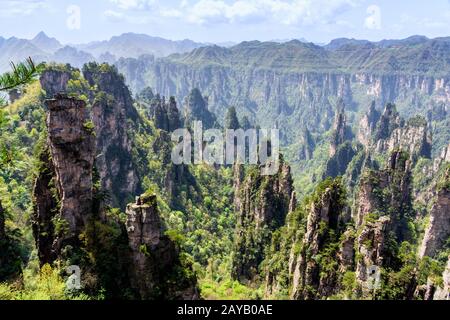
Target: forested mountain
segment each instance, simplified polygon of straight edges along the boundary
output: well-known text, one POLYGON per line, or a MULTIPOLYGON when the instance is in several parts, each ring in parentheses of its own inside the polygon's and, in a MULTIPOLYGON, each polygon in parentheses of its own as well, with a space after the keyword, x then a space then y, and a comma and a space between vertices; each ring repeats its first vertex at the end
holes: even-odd
MULTIPOLYGON (((248 41, 229 48, 207 46, 162 58, 148 56, 121 58, 114 64, 91 62, 78 67, 84 58, 71 65, 46 63, 38 80, 10 93, 11 100, 0 109, 0 253, 0 299, 399 299, 418 300, 449 299, 450 290, 450 39, 413 38, 376 42, 338 39, 323 47, 294 40, 285 43, 248 41), (262 175, 263 165, 175 164, 170 157, 174 146, 170 133, 179 128, 191 128, 200 119, 205 129, 280 128, 282 144, 278 173, 262 175), (81 270, 81 288, 68 291, 64 283, 66 266, 77 265, 81 270)), ((62 62, 70 62, 76 55, 40 34, 34 44, 58 52, 62 62)))
POLYGON ((86 44, 69 44, 63 45, 57 39, 47 36, 44 32, 40 32, 34 38, 30 40, 13 37, 7 39, 0 37, 0 73, 7 70, 11 61, 16 62, 32 57, 34 61, 39 62, 44 61, 49 62, 70 63, 72 66, 81 67, 86 63, 95 61, 113 63, 121 58, 137 58, 143 55, 151 55, 157 57, 162 57, 177 53, 184 53, 206 45, 186 39, 179 41, 173 41, 158 37, 154 37, 143 34, 125 33, 119 36, 115 36, 108 40, 91 42, 86 44))

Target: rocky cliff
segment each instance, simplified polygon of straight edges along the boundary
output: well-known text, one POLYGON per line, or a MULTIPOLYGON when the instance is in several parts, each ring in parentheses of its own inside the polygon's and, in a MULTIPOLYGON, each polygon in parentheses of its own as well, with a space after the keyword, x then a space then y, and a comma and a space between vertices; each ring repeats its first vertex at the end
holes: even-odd
POLYGON ((278 173, 272 176, 262 176, 259 167, 254 167, 244 174, 239 164, 235 166, 234 198, 235 208, 237 215, 237 221, 234 251, 234 255, 232 265, 232 276, 243 281, 253 280, 257 276, 259 264, 264 260, 264 249, 270 243, 271 233, 279 228, 284 224, 286 216, 293 205, 291 199, 294 195, 290 167, 282 161, 278 173))
POLYGON ((447 167, 443 180, 437 187, 437 193, 432 207, 429 213, 429 220, 427 228, 419 250, 419 257, 429 256, 433 257, 443 248, 450 236, 450 167, 447 167))
POLYGON ((55 171, 58 191, 61 201, 58 217, 63 221, 65 230, 58 235, 58 242, 56 250, 60 250, 64 244, 76 243, 81 232, 92 212, 92 180, 95 151, 95 134, 88 125, 90 118, 85 102, 57 94, 54 99, 45 101, 49 110, 47 118, 48 144, 52 161, 55 171))
POLYGON ((131 253, 132 264, 130 265, 131 283, 132 287, 138 290, 141 299, 174 299, 191 300, 199 298, 199 292, 197 288, 195 276, 191 273, 190 266, 183 265, 180 256, 175 244, 169 237, 165 235, 156 202, 156 196, 146 196, 144 195, 137 198, 135 203, 128 204, 126 210, 127 218, 126 225, 131 253))
POLYGON ((96 164, 100 177, 102 188, 108 191, 111 198, 112 205, 124 208, 127 200, 140 191, 140 182, 131 156, 132 142, 129 137, 129 133, 139 120, 138 114, 133 105, 131 94, 125 84, 124 79, 115 69, 106 65, 98 65, 92 63, 84 66, 83 74, 90 86, 96 88, 95 97, 92 106, 92 121, 95 127, 97 151, 96 164))
POLYGON ((164 97, 162 98, 157 94, 150 102, 148 106, 146 106, 146 112, 149 118, 153 120, 156 127, 167 132, 171 132, 181 127, 180 118, 179 112, 177 106, 175 99, 171 96, 168 102, 166 102, 164 97))
POLYGON ((359 124, 359 132, 357 137, 360 143, 373 152, 380 154, 388 154, 398 147, 409 153, 412 161, 415 162, 421 157, 430 158, 432 144, 431 133, 425 118, 420 116, 413 117, 406 121, 400 116, 394 104, 388 103, 380 116, 373 103, 366 114, 364 115, 359 124))
POLYGON ((164 230, 156 205, 156 198, 140 197, 135 205, 131 204, 127 207, 128 220, 126 226, 108 205, 110 200, 104 196, 104 190, 114 192, 115 200, 124 199, 138 184, 131 157, 131 145, 126 128, 140 122, 139 118, 134 119, 134 124, 123 124, 139 116, 134 108, 127 88, 119 84, 124 80, 106 66, 89 65, 84 68, 90 87, 95 87, 93 103, 90 114, 85 101, 58 94, 52 99, 47 99, 47 140, 40 153, 39 173, 34 186, 34 204, 33 229, 41 265, 58 260, 79 265, 83 270, 84 280, 82 284, 84 291, 94 295, 103 287, 108 298, 175 299, 195 299, 199 297, 195 276, 174 242, 164 235, 164 230), (103 162, 99 159, 97 147, 104 151, 111 162, 103 162), (127 181, 137 183, 130 185, 121 185, 127 181), (125 180, 119 180, 122 174, 126 175, 125 180))
MULTIPOLYGON (((330 51, 293 41, 285 44, 246 42, 229 49, 217 47, 205 47, 183 55, 156 60, 145 65, 146 78, 140 82, 132 81, 133 89, 138 91, 146 86, 150 86, 165 96, 175 96, 179 103, 195 87, 208 96, 210 105, 220 118, 224 117, 227 106, 235 105, 239 113, 251 114, 261 126, 272 127, 276 122, 283 123, 287 141, 295 141, 300 133, 291 129, 303 124, 320 132, 328 131, 334 113, 331 100, 341 97, 351 110, 363 111, 374 99, 379 107, 389 102, 396 103, 402 116, 426 111, 427 107, 427 98, 438 103, 450 100, 450 80, 446 74, 437 72, 427 73, 422 62, 417 61, 421 57, 414 54, 398 63, 398 69, 392 69, 389 63, 378 65, 392 54, 381 55, 383 51, 376 48, 352 48, 358 58, 356 69, 354 60, 348 59, 348 51, 330 51), (414 62, 422 66, 420 73, 415 68, 414 62), (400 67, 410 66, 404 70, 400 67), (367 50, 372 53, 367 56, 367 50), (283 61, 278 63, 272 61, 283 61)), ((120 64, 119 69, 125 72, 139 63, 139 59, 120 64)), ((423 50, 430 52, 438 51, 445 55, 443 47, 433 46, 423 50)), ((410 48, 405 48, 405 52, 410 52, 410 48)))
POLYGON ((184 115, 185 123, 185 127, 192 127, 195 120, 196 121, 201 121, 203 126, 204 130, 212 128, 216 125, 216 117, 213 113, 209 111, 208 106, 208 98, 203 96, 198 88, 193 88, 185 98, 184 115))
POLYGON ((66 93, 83 97, 89 105, 89 119, 86 123, 95 134, 96 153, 95 158, 96 166, 99 173, 102 188, 109 193, 110 204, 116 207, 125 208, 127 200, 140 191, 140 182, 131 157, 132 141, 130 141, 129 134, 139 121, 138 113, 133 105, 131 94, 124 82, 124 78, 119 74, 115 68, 105 64, 99 65, 95 63, 89 63, 83 67, 82 77, 78 70, 68 66, 49 66, 40 77, 41 86, 46 93, 47 98, 52 98, 54 93, 66 93))
MULTIPOLYGON (((294 266, 291 271, 292 273, 292 279, 291 298, 296 299, 316 299, 330 296, 339 290, 338 279, 339 277, 338 272, 339 260, 336 260, 339 250, 339 238, 342 231, 342 224, 340 227, 340 221, 344 207, 345 197, 345 192, 340 183, 336 181, 320 187, 313 200, 307 209, 307 218, 306 231, 304 237, 300 241, 300 250, 298 254, 293 251, 291 253, 294 266)), ((342 262, 350 258, 345 244, 341 252, 342 262)))

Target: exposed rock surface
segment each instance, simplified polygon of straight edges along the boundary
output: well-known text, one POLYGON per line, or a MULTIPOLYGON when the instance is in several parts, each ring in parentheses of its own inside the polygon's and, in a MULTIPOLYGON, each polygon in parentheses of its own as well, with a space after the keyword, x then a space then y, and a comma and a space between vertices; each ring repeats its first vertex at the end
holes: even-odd
POLYGON ((162 224, 156 202, 156 196, 143 196, 137 197, 135 203, 128 204, 126 210, 127 218, 126 225, 131 253, 132 264, 130 265, 131 283, 132 287, 138 290, 141 299, 176 299, 191 300, 199 298, 199 294, 196 284, 195 278, 182 277, 184 273, 182 269, 187 267, 181 265, 179 258, 179 254, 174 243, 168 236, 164 235, 162 224))
POLYGON ((234 258, 232 264, 232 276, 236 279, 244 281, 250 280, 257 275, 259 264, 264 260, 264 249, 270 242, 271 232, 282 226, 292 204, 291 199, 294 195, 290 167, 281 160, 278 174, 270 176, 262 176, 258 167, 252 167, 245 177, 240 165, 235 165, 235 210, 238 216, 237 220, 235 248, 234 249, 234 258))
POLYGON ((191 127, 194 121, 202 121, 203 129, 210 129, 216 125, 216 119, 215 115, 208 110, 208 99, 202 96, 201 92, 196 87, 190 91, 188 96, 185 99, 185 106, 184 110, 185 124, 186 127, 191 127))
POLYGON ((396 151, 391 154, 385 169, 377 171, 373 170, 367 171, 361 180, 357 202, 355 221, 357 226, 362 225, 364 218, 370 214, 383 215, 389 215, 392 219, 392 223, 396 224, 405 216, 411 213, 412 208, 411 189, 411 163, 407 158, 407 154, 401 151, 396 151))
POLYGON ((355 248, 359 257, 356 262, 356 278, 361 287, 363 296, 368 294, 372 291, 368 285, 368 271, 375 267, 391 267, 395 261, 395 253, 391 250, 390 242, 401 243, 406 240, 411 240, 407 224, 408 218, 412 216, 411 182, 410 161, 405 153, 401 151, 393 151, 384 170, 368 170, 361 179, 357 202, 355 220, 358 232, 358 236, 355 243, 355 248))
POLYGON ((419 252, 419 257, 428 256, 433 257, 443 246, 450 237, 450 166, 446 172, 444 178, 443 186, 439 186, 440 190, 436 194, 435 202, 432 207, 429 214, 430 218, 419 252))
POLYGON ((90 120, 88 112, 84 101, 57 95, 54 99, 45 101, 49 110, 47 118, 48 142, 57 181, 57 188, 61 198, 60 218, 64 220, 67 225, 68 230, 62 235, 60 240, 77 240, 88 218, 92 213, 92 179, 95 151, 95 134, 87 125, 90 120))
POLYGON ((130 92, 126 86, 123 77, 116 72, 118 71, 111 67, 106 68, 95 64, 88 64, 83 69, 83 73, 92 88, 95 85, 98 91, 92 107, 92 121, 95 127, 97 151, 96 164, 100 177, 102 188, 110 193, 111 201, 113 206, 124 208, 128 199, 139 192, 139 179, 131 157, 132 142, 127 133, 138 120, 138 113, 134 107, 130 92))
POLYGON ((67 70, 60 69, 56 68, 51 68, 44 71, 41 75, 40 79, 41 87, 45 90, 47 98, 53 98, 57 94, 66 92, 68 83, 71 78, 71 69, 67 70))
MULTIPOLYGON (((291 298, 296 299, 315 299, 321 297, 326 297, 331 295, 338 290, 337 281, 337 269, 329 270, 323 272, 322 268, 325 268, 324 261, 318 262, 315 258, 320 256, 328 245, 337 239, 334 238, 340 234, 339 225, 340 216, 343 210, 342 195, 342 191, 339 186, 333 185, 325 189, 322 194, 318 195, 319 198, 312 202, 308 212, 306 232, 302 241, 301 251, 295 259, 295 267, 293 268, 291 298)), ((350 259, 351 254, 346 247, 343 258, 350 259)), ((334 261, 335 256, 331 257, 334 261)))
POLYGON ((39 158, 41 165, 39 172, 39 176, 36 178, 33 190, 34 203, 32 223, 34 239, 36 244, 40 265, 53 262, 56 258, 56 254, 54 246, 55 234, 53 219, 58 212, 59 208, 59 195, 56 186, 56 172, 50 154, 49 148, 47 147, 43 149, 39 158))
POLYGON ((450 300, 450 256, 449 256, 446 268, 442 276, 443 281, 443 285, 438 287, 435 292, 434 295, 433 299, 436 300, 450 300))
POLYGON ((362 286, 363 295, 369 293, 370 289, 368 286, 368 270, 373 266, 381 267, 386 265, 388 263, 386 255, 386 251, 387 235, 390 229, 391 220, 388 216, 384 216, 373 222, 367 222, 363 227, 356 241, 356 250, 361 258, 357 261, 356 270, 356 277, 358 281, 362 286))
POLYGON ((329 154, 331 158, 334 156, 339 145, 343 144, 347 140, 351 139, 351 129, 347 125, 345 111, 345 106, 343 101, 339 100, 333 126, 333 132, 330 145, 330 150, 329 154))
POLYGON ((359 130, 357 136, 358 141, 367 148, 371 144, 372 136, 376 128, 376 124, 377 124, 380 118, 380 112, 376 109, 375 102, 372 102, 368 110, 365 114, 360 121, 359 126, 359 130))
POLYGON ((431 136, 427 122, 423 117, 417 116, 406 122, 399 115, 394 104, 388 103, 380 116, 373 103, 367 112, 360 122, 360 126, 358 136, 358 140, 366 147, 379 154, 387 154, 399 148, 409 153, 411 159, 414 163, 420 157, 431 158, 431 136))
POLYGON ((179 112, 175 100, 172 96, 167 103, 164 98, 160 98, 158 94, 151 101, 147 112, 150 118, 154 120, 155 126, 159 129, 171 132, 181 127, 180 120, 179 112))
POLYGON ((306 127, 303 131, 303 134, 300 140, 301 145, 300 146, 299 154, 299 159, 302 160, 308 160, 312 159, 314 150, 315 148, 315 143, 313 138, 310 132, 306 127))

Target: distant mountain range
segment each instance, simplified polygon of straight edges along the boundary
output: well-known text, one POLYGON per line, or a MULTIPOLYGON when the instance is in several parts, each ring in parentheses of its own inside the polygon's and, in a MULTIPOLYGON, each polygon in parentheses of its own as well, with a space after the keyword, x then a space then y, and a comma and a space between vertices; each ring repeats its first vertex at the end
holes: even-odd
POLYGON ((0 37, 0 73, 9 68, 10 61, 20 61, 30 56, 37 61, 53 61, 63 63, 69 63, 77 67, 89 61, 96 60, 94 61, 114 63, 118 58, 136 58, 142 55, 150 54, 156 57, 163 57, 172 54, 189 52, 197 48, 208 45, 203 43, 199 43, 189 40, 174 41, 142 34, 128 33, 113 37, 109 40, 92 42, 86 44, 72 45, 63 45, 57 39, 47 36, 44 32, 40 32, 34 38, 30 40, 13 37, 7 39, 0 37))
POLYGON ((121 58, 134 59, 150 54, 153 58, 162 58, 170 56, 168 60, 188 64, 218 64, 229 65, 254 64, 260 67, 288 69, 301 69, 305 71, 348 70, 370 70, 394 72, 446 73, 450 68, 449 56, 450 48, 450 38, 442 38, 430 39, 424 36, 414 36, 399 40, 384 40, 377 42, 344 38, 336 39, 325 45, 314 44, 304 39, 284 40, 280 39, 267 42, 247 41, 237 44, 230 42, 225 42, 218 44, 200 43, 189 40, 174 41, 142 34, 128 33, 113 37, 109 40, 92 42, 86 44, 64 45, 56 39, 47 36, 43 31, 30 40, 13 37, 7 39, 0 37, 0 72, 7 71, 10 61, 21 61, 30 56, 36 61, 51 61, 70 64, 80 68, 84 63, 91 61, 114 63, 120 63, 121 58))

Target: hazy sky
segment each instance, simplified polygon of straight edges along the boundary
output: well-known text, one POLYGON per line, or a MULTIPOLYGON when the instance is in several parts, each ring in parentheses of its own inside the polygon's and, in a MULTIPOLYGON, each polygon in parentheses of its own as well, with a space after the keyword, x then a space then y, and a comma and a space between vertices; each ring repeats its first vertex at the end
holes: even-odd
POLYGON ((338 37, 347 37, 374 40, 401 38, 416 34, 425 35, 429 37, 450 36, 450 0, 313 0, 106 0, 0 0, 0 36, 9 37, 31 38, 41 30, 65 43, 77 43, 107 39, 125 32, 137 32, 176 40, 188 38, 196 41, 213 42, 302 38, 316 42, 325 42, 338 37))

